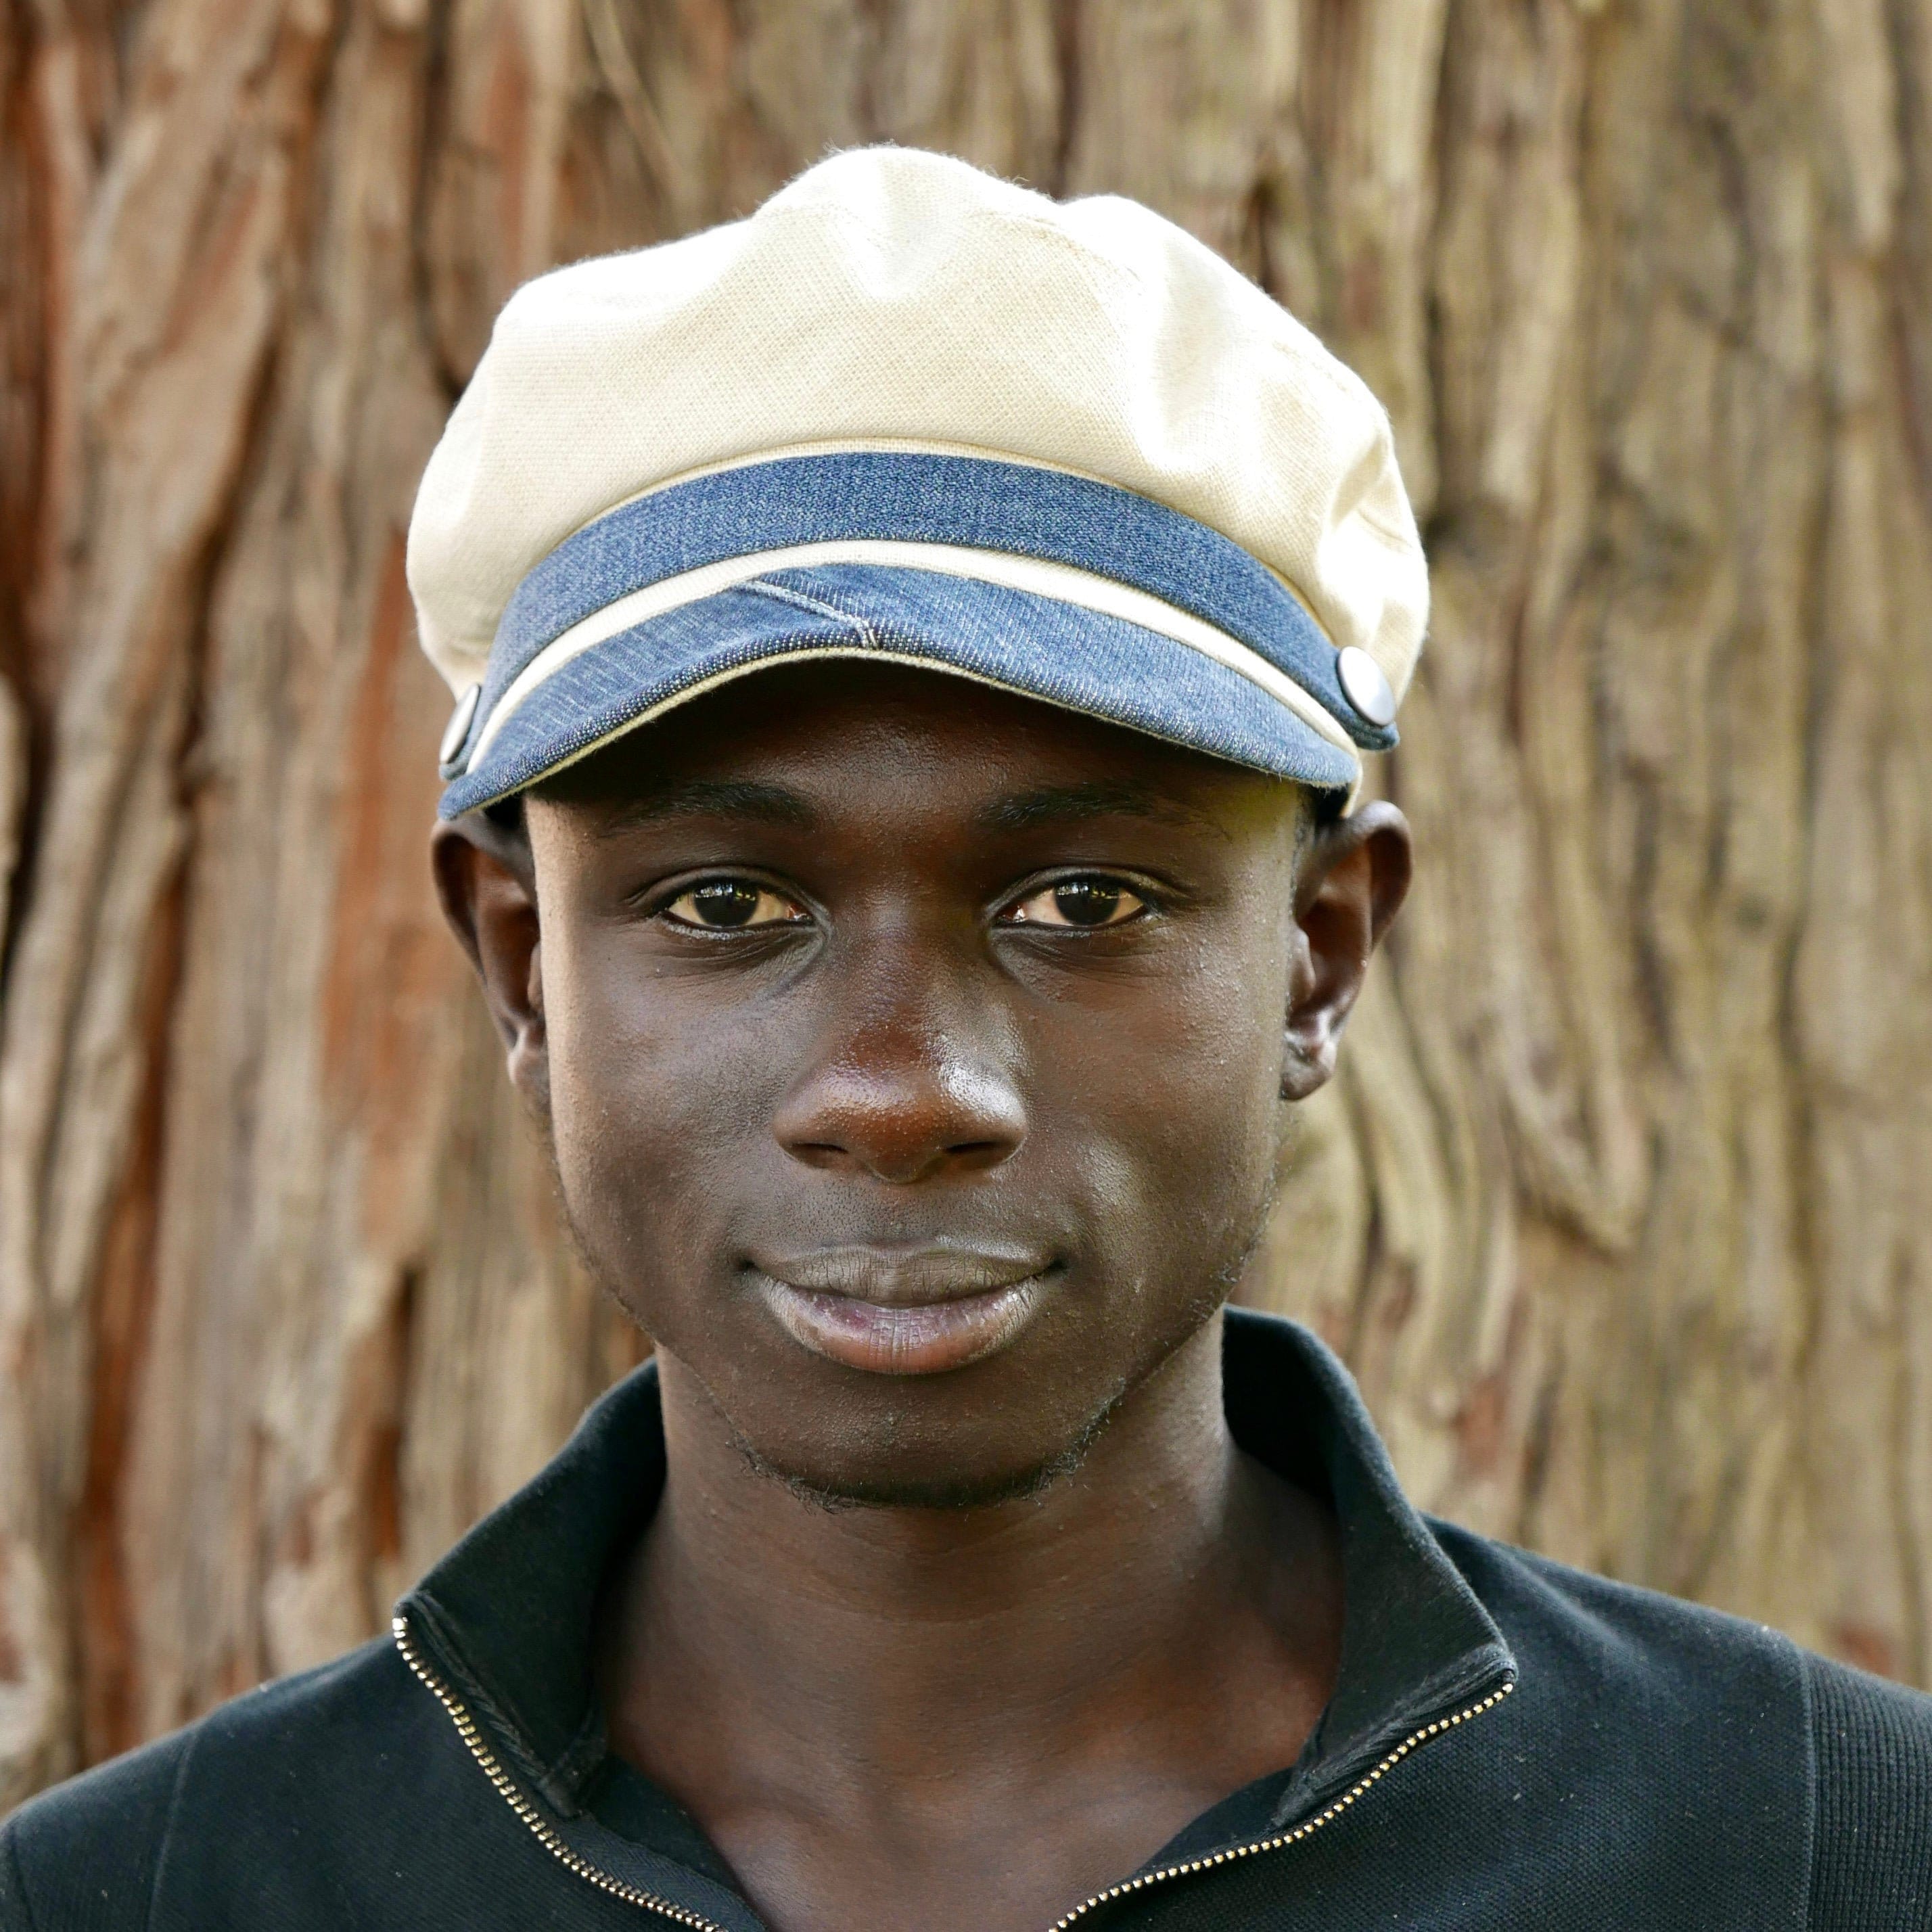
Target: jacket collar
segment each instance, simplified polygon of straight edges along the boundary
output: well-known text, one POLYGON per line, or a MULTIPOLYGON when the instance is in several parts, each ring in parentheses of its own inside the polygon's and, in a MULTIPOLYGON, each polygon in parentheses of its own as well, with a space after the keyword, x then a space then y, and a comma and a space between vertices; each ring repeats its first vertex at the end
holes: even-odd
MULTIPOLYGON (((1347 1370, 1310 1331, 1282 1318, 1231 1309, 1226 1316, 1224 1364, 1226 1411, 1236 1442, 1269 1468, 1330 1499, 1341 1527, 1345 1596, 1344 1638, 1336 1689, 1298 1764, 1204 1818, 1184 1835, 1192 1856, 1286 1820, 1342 1785, 1418 1727, 1515 1674, 1514 1660, 1498 1628, 1402 1491, 1347 1370)), ((664 1478, 664 1450, 656 1366, 649 1362, 595 1404, 563 1450, 529 1484, 472 1530, 398 1606, 414 1638, 562 1835, 608 1869, 628 1866, 643 1883, 665 1884, 664 1863, 602 1828, 586 1811, 586 1790, 607 1756, 591 1676, 592 1634, 598 1596, 613 1562, 632 1544, 656 1508, 664 1478)), ((706 1894, 698 1908, 722 1924, 757 1925, 741 1899, 680 1865, 674 1876, 706 1894)))

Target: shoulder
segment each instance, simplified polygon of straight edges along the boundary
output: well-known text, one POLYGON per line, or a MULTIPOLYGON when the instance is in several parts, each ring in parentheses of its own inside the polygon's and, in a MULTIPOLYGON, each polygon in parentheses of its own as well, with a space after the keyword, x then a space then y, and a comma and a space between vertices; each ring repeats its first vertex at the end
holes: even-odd
POLYGON ((1433 1523, 1438 1540, 1488 1608, 1519 1657, 1526 1684, 1538 1672, 1557 1682, 1576 1720, 1592 1730, 1632 1730, 1662 1766, 1696 1761, 1712 1773, 1771 1786, 1766 1768, 1780 1766, 1802 1802, 1784 1815, 1808 1840, 1810 1932, 1919 1932, 1932 1922, 1932 1696, 1812 1654, 1768 1628, 1635 1586, 1596 1576, 1446 1524, 1433 1523))
POLYGON ((394 1646, 376 1642, 322 1667, 247 1692, 188 1727, 48 1790, 0 1823, 0 1926, 45 1932, 107 1932, 147 1926, 163 1871, 184 1850, 194 1854, 214 1839, 272 1856, 268 1838, 367 1786, 369 1769, 406 1748, 407 1734, 427 1719, 394 1646))
POLYGON ((1804 1732, 1808 1702, 1802 1652, 1772 1628, 1648 1589, 1597 1576, 1441 1522, 1431 1524, 1442 1546, 1490 1612, 1519 1659, 1525 1678, 1539 1673, 1560 1682, 1574 1708, 1588 1712, 1670 1712, 1698 1724, 1796 1738, 1804 1732))
POLYGON ((28 1932, 62 1932, 68 1926, 142 1926, 170 1805, 191 1743, 191 1733, 178 1733, 132 1753, 40 1796, 0 1826, 0 1926, 28 1932))

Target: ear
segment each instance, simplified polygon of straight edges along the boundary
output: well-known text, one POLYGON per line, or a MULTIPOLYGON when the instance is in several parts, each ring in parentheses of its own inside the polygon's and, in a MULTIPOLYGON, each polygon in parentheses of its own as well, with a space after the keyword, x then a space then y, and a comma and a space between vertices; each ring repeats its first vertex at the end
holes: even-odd
POLYGON ((540 927, 531 855, 526 838, 473 812, 452 824, 439 824, 431 837, 431 862, 439 901, 448 924, 477 971, 490 1012, 504 1043, 512 1082, 542 1118, 549 1118, 549 1090, 541 962, 540 927))
POLYGON ((1366 804, 1352 816, 1317 826, 1303 858, 1296 890, 1296 933, 1285 1028, 1282 1095, 1290 1101, 1304 1100, 1332 1077, 1342 1029, 1362 986, 1370 958, 1406 896, 1412 870, 1412 844, 1408 823, 1396 806, 1378 800, 1366 804))

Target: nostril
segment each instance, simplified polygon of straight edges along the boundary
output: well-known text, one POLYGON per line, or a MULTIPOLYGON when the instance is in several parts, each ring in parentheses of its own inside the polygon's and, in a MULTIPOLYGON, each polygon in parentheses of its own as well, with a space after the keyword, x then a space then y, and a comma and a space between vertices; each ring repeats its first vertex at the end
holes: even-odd
POLYGON ((850 1159, 850 1150, 836 1140, 794 1138, 781 1133, 778 1138, 790 1156, 811 1167, 824 1167, 836 1166, 850 1159))
POLYGON ((1009 1156, 1016 1144, 994 1138, 962 1142, 952 1144, 944 1150, 952 1159, 963 1163, 990 1165, 1009 1156))

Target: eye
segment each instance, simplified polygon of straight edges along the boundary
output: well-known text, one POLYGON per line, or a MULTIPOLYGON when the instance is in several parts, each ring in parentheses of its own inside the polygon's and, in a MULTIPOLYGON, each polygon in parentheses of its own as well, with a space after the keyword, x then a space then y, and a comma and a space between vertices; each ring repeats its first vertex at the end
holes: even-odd
POLYGON ((736 931, 806 922, 809 916, 794 901, 752 880, 727 878, 704 880, 682 892, 663 908, 664 915, 676 923, 711 931, 736 931))
POLYGON ((1121 925, 1145 913, 1148 902, 1120 880, 1098 874, 1078 876, 1061 880, 1035 893, 1013 907, 1005 916, 1008 921, 1058 927, 1090 929, 1121 925))

